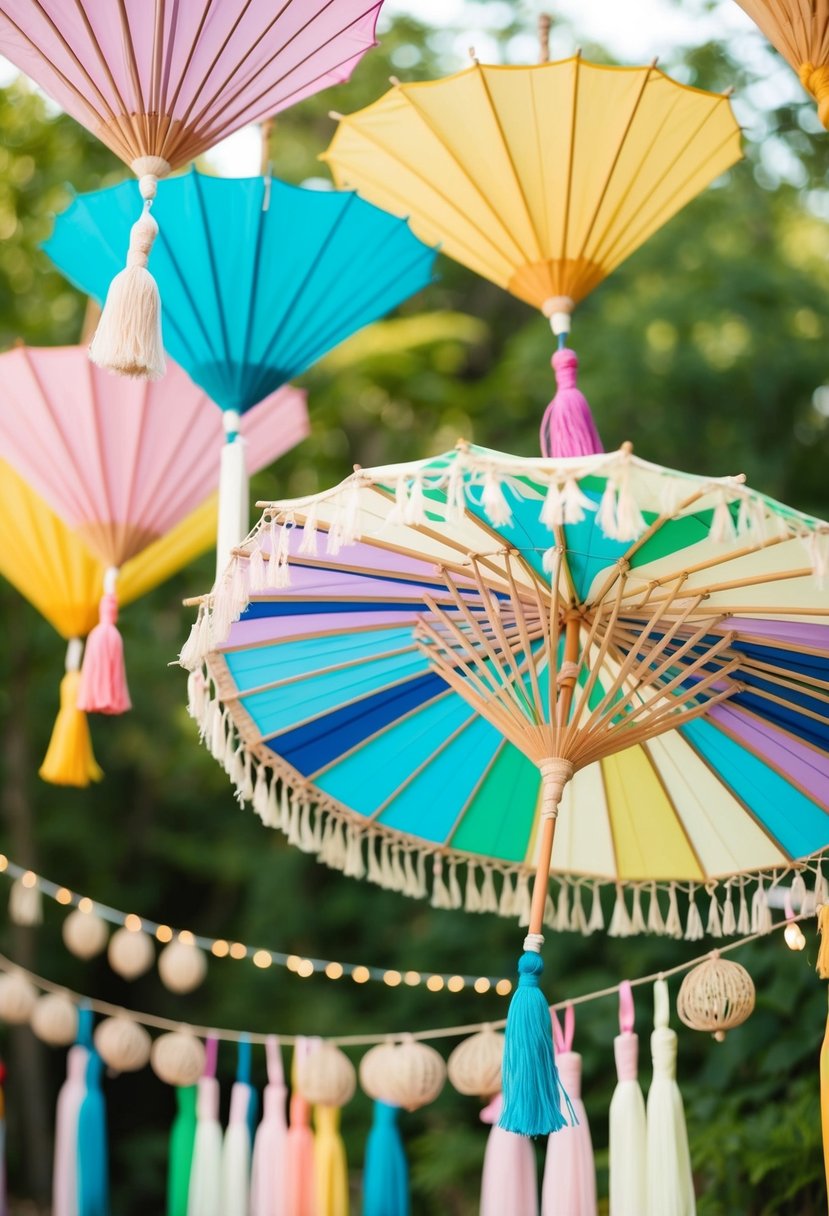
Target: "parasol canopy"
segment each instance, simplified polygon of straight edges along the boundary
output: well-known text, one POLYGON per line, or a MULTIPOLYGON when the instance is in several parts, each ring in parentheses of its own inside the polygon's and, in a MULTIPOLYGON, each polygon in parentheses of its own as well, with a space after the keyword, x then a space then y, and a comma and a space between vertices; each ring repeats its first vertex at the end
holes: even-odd
MULTIPOLYGON (((165 345, 170 354, 222 409, 242 413, 302 371, 351 334, 390 311, 430 282, 435 253, 413 236, 407 225, 349 193, 300 188, 265 177, 225 180, 193 172, 162 184, 154 207, 162 228, 151 259, 165 312, 165 345)), ((60 270, 85 292, 102 300, 117 268, 136 203, 136 184, 127 183, 78 197, 58 220, 45 249, 60 270)))
POLYGON ((463 446, 431 461, 359 472, 335 489, 311 499, 271 505, 237 556, 220 591, 205 603, 182 658, 211 682, 200 711, 207 744, 224 760, 228 730, 254 764, 232 772, 261 817, 330 864, 414 895, 427 895, 426 859, 431 857, 433 901, 458 906, 465 869, 466 907, 528 917, 528 879, 542 860, 551 759, 564 768, 545 919, 559 928, 592 929, 603 923, 597 888, 612 883, 620 893, 612 931, 680 931, 676 892, 707 894, 729 932, 754 878, 775 877, 829 847, 829 608, 818 577, 826 576, 828 526, 746 488, 738 478, 706 479, 648 464, 626 451, 566 460, 525 459, 463 446))
POLYGON ((338 186, 356 188, 362 196, 396 214, 407 216, 415 233, 467 267, 548 314, 566 314, 667 220, 741 157, 740 133, 726 96, 680 85, 653 66, 629 68, 591 64, 578 55, 559 62, 517 67, 474 64, 465 71, 431 82, 399 83, 374 104, 341 120, 325 156, 338 186))
POLYGON ((817 101, 819 118, 825 128, 829 129, 829 0, 736 0, 740 6, 759 27, 765 36, 796 71, 804 87, 817 101))

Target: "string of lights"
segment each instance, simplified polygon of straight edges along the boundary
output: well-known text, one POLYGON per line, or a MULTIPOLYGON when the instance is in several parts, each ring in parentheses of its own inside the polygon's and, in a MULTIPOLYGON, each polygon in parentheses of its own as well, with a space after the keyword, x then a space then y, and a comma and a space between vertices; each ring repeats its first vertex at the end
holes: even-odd
POLYGON ((453 993, 470 990, 480 995, 491 993, 503 997, 512 992, 513 982, 504 976, 466 975, 408 969, 402 970, 342 961, 307 957, 220 938, 215 938, 156 922, 131 912, 127 913, 80 894, 19 865, 0 853, 0 871, 27 890, 36 890, 43 896, 66 908, 71 907, 133 932, 142 932, 164 945, 175 940, 198 947, 215 958, 239 962, 248 961, 262 970, 275 966, 284 968, 301 978, 321 975, 330 980, 350 979, 356 983, 380 982, 389 987, 401 986, 424 987, 431 992, 447 991, 453 993))

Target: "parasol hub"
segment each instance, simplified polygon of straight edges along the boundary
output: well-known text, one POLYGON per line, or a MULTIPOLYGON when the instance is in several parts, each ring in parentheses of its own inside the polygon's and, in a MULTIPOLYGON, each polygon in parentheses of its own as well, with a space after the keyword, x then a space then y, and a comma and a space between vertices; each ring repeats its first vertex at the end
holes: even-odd
POLYGON ((563 795, 564 788, 569 780, 573 777, 575 770, 572 762, 561 757, 550 757, 540 762, 539 769, 542 780, 542 798, 541 815, 542 819, 556 819, 558 812, 558 807, 563 795))
MULTIPOLYGON (((139 178, 139 184, 142 191, 142 197, 146 199, 147 195, 144 194, 144 187, 140 184, 147 181, 147 188, 151 188, 148 181, 153 179, 157 186, 158 179, 167 177, 171 171, 171 164, 166 160, 159 156, 148 155, 135 158, 131 163, 130 167, 135 175, 139 178)), ((155 197, 155 190, 153 187, 151 197, 155 197)))
POLYGON ((542 312, 549 319, 552 331, 555 336, 570 334, 571 326, 571 317, 575 307, 575 302, 570 296, 553 296, 544 301, 542 305, 542 312))

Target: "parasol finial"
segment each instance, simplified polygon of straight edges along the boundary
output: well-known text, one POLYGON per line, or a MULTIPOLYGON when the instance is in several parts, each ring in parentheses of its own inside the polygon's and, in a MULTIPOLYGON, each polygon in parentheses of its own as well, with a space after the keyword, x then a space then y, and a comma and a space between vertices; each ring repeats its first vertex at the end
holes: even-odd
POLYGON ((549 41, 552 22, 551 16, 547 13, 540 13, 538 20, 539 52, 539 63, 545 63, 549 62, 549 41))

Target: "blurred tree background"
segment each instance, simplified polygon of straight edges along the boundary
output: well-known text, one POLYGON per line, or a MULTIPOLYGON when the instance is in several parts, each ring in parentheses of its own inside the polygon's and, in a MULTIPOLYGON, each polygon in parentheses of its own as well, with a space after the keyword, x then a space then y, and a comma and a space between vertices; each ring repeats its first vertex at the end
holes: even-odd
MULTIPOLYGON (((171 666, 189 625, 181 600, 210 586, 212 560, 208 558, 122 615, 135 710, 125 718, 93 721, 96 752, 108 776, 100 787, 84 792, 45 787, 35 776, 54 717, 64 647, 47 625, 5 585, 0 590, 5 644, 0 650, 0 772, 4 849, 12 858, 105 903, 196 931, 294 952, 394 967, 511 974, 516 955, 516 927, 495 917, 439 912, 326 871, 236 805, 226 777, 201 747, 186 713, 183 672, 171 666)), ((716 42, 665 63, 686 81, 710 89, 735 84, 748 130, 747 159, 657 234, 579 309, 573 340, 582 360, 582 383, 609 448, 630 436, 641 456, 698 473, 747 473, 750 483, 807 512, 828 514, 829 339, 829 147, 806 99, 770 110, 763 65, 746 68, 716 42)), ((254 484, 261 498, 305 493, 339 480, 353 465, 419 458, 453 444, 459 435, 528 455, 537 450, 537 425, 552 388, 550 328, 521 304, 443 258, 437 282, 395 317, 358 335, 305 376, 313 422, 312 437, 254 484)), ((721 1046, 682 1030, 679 1063, 702 1216, 807 1216, 825 1209, 816 1069, 827 998, 813 971, 815 940, 804 954, 792 955, 778 936, 740 955, 757 983, 757 1012, 721 1046)), ((101 961, 80 964, 61 945, 57 908, 50 906, 38 931, 2 927, 2 949, 42 974, 89 994, 199 1023, 310 1034, 414 1029, 504 1016, 506 1003, 495 997, 340 983, 213 960, 206 984, 189 998, 173 998, 152 974, 128 986, 101 961)), ((122 179, 124 170, 97 142, 19 80, 0 91, 0 344, 77 342, 86 303, 52 269, 37 247, 70 194, 122 179)), ((385 25, 380 48, 366 58, 350 83, 279 116, 272 139, 274 172, 292 181, 325 175, 315 159, 334 131, 328 110, 355 110, 383 92, 390 72, 421 79, 460 67, 445 30, 434 33, 404 15, 385 25)), ((147 1071, 107 1081, 114 1213, 123 1216, 161 1210, 173 1095, 147 1071)), ((22 1211, 47 1211, 54 1100, 65 1069, 63 1053, 46 1050, 25 1029, 2 1033, 8 1063, 10 1187, 22 1211)), ((447 1091, 434 1107, 403 1119, 411 1159, 415 1213, 473 1214, 485 1141, 475 1103, 447 1091)), ((671 965, 700 951, 668 940, 549 937, 549 992, 571 995, 671 965)), ((584 1054, 584 1091, 597 1151, 601 1194, 607 1191, 607 1109, 614 1082, 615 1000, 580 1009, 576 1045, 584 1054)), ((356 1195, 370 1110, 359 1095, 343 1119, 356 1195)), ((528 8, 515 2, 496 31, 505 56, 531 22, 528 8)), ((651 994, 637 993, 643 1079, 647 1083, 651 994)), ((222 1049, 219 1072, 228 1081, 235 1068, 234 1051, 222 1049)), ((585 55, 608 60, 608 48, 588 46, 585 55)))

